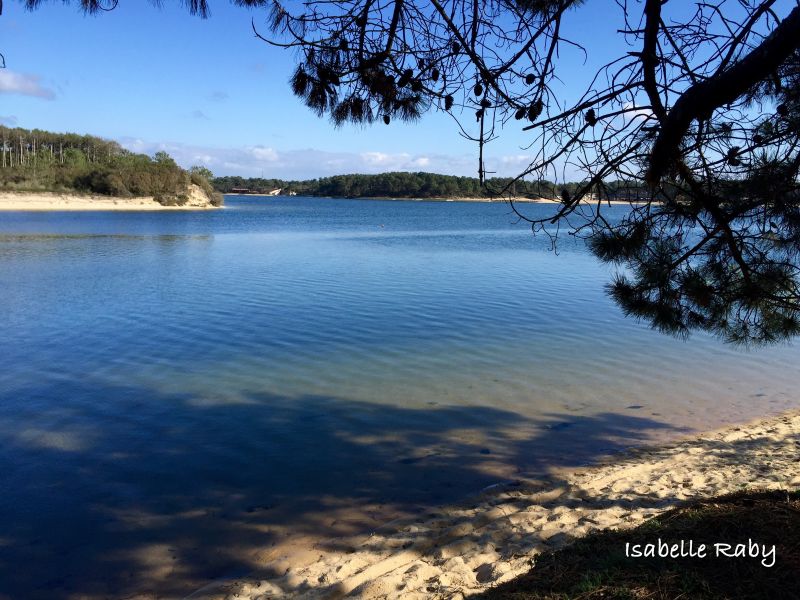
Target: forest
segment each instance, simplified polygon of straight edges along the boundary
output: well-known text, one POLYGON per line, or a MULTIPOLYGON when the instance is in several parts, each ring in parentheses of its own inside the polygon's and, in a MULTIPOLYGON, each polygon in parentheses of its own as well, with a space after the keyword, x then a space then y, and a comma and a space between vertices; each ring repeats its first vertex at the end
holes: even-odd
MULTIPOLYGON (((238 176, 215 177, 204 167, 181 168, 166 152, 158 152, 152 157, 127 151, 117 142, 89 135, 0 127, 0 190, 24 192, 40 191, 95 194, 118 197, 152 197, 163 205, 182 205, 186 200, 186 191, 190 182, 200 186, 217 206, 222 204, 222 194, 237 193, 266 193, 278 189, 284 194, 324 197, 445 198, 479 198, 497 195, 503 190, 509 190, 513 196, 525 198, 556 198, 573 193, 582 186, 580 182, 557 184, 544 180, 532 181, 507 178, 489 178, 482 185, 478 178, 419 172, 393 172, 378 174, 347 174, 301 181, 270 178, 246 178, 238 176)), ((621 182, 612 182, 605 185, 607 197, 614 198, 624 189, 630 200, 632 185, 621 182)), ((639 189, 635 188, 633 194, 638 195, 639 189)))
MULTIPOLYGON (((281 189, 282 194, 294 193, 306 196, 413 198, 481 198, 499 194, 503 189, 509 189, 513 196, 527 198, 560 198, 564 193, 573 194, 582 184, 578 182, 559 184, 544 180, 534 181, 520 180, 512 183, 512 178, 488 178, 482 186, 478 178, 453 176, 421 172, 392 172, 380 174, 349 174, 302 181, 286 181, 278 179, 250 178, 231 176, 214 178, 212 182, 215 189, 222 193, 246 190, 251 193, 267 193, 272 190, 281 189)), ((645 190, 624 182, 612 182, 605 185, 607 197, 614 198, 624 193, 627 199, 635 198, 645 190)))
POLYGON ((222 196, 212 188, 205 169, 183 170, 166 152, 158 152, 152 157, 127 151, 116 142, 93 136, 70 133, 55 133, 42 130, 0 127, 0 190, 23 192, 40 191, 95 194, 118 197, 152 197, 162 205, 183 205, 187 200, 187 191, 190 183, 197 185, 205 192, 215 207, 222 204, 222 196))

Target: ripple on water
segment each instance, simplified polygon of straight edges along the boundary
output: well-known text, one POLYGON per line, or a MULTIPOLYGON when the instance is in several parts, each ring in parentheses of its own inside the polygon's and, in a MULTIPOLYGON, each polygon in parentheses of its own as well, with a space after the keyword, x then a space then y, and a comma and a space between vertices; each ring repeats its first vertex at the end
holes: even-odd
MULTIPOLYGON (((0 470, 5 476, 6 529, 22 543, 53 538, 50 551, 81 531, 89 542, 65 568, 100 586, 119 584, 128 564, 103 559, 147 543, 165 542, 209 565, 220 558, 193 554, 211 537, 223 547, 241 547, 252 531, 235 524, 255 519, 263 532, 289 522, 300 531, 320 514, 322 504, 394 503, 406 507, 450 500, 502 478, 585 462, 601 451, 797 405, 797 347, 781 347, 746 353, 697 334, 688 344, 658 334, 622 316, 602 291, 611 271, 593 260, 577 240, 565 240, 554 255, 547 240, 511 223, 507 207, 493 204, 361 202, 306 200, 256 202, 249 198, 225 211, 182 215, 87 214, 77 217, 14 214, 0 224, 0 337, 0 470), (246 513, 246 508, 264 504, 276 509, 246 513)), ((26 555, 6 556, 12 574, 26 555)), ((30 582, 19 567, 18 590, 30 582)), ((251 549, 272 541, 264 532, 251 549)))

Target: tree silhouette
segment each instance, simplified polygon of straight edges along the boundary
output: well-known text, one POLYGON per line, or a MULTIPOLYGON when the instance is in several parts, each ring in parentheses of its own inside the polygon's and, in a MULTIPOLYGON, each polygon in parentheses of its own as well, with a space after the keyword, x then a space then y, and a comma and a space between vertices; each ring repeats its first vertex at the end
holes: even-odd
MULTIPOLYGON (((574 234, 586 235, 596 256, 625 267, 608 289, 622 309, 661 330, 684 336, 694 329, 705 329, 735 343, 766 343, 789 339, 800 331, 798 167, 800 6, 779 17, 772 1, 698 3, 689 18, 665 12, 670 3, 652 0, 639 4, 618 1, 619 30, 631 50, 599 69, 574 102, 559 98, 558 77, 564 77, 558 51, 565 43, 583 48, 583 39, 566 40, 560 31, 582 3, 568 0, 412 1, 351 0, 308 5, 297 15, 276 1, 272 6, 269 42, 300 50, 300 61, 291 80, 292 89, 315 113, 329 114, 335 123, 412 120, 431 108, 452 112, 457 106, 474 111, 480 148, 478 174, 483 179, 482 145, 497 135, 498 125, 520 120, 531 135, 531 164, 518 178, 548 179, 566 165, 585 175, 577 191, 562 190, 560 206, 547 219, 529 219, 534 231, 548 233, 550 225, 566 223, 574 234), (602 200, 621 197, 608 183, 621 180, 629 183, 630 213, 622 222, 611 222, 604 217, 602 200)), ((508 193, 514 182, 494 192, 508 193)))
MULTIPOLYGON (((583 173, 582 184, 560 191, 561 202, 547 218, 530 218, 512 202, 513 209, 538 232, 551 236, 555 225, 587 238, 598 258, 621 266, 621 273, 609 286, 610 293, 626 313, 650 322, 657 329, 683 336, 699 328, 736 343, 773 343, 800 334, 800 193, 798 189, 800 108, 800 6, 778 7, 774 0, 721 0, 693 4, 655 0, 618 0, 607 18, 616 18, 629 50, 602 67, 582 85, 582 95, 565 100, 559 81, 571 76, 558 50, 567 45, 583 49, 591 39, 567 39, 563 32, 583 3, 577 0, 337 0, 298 4, 298 13, 278 1, 236 0, 237 5, 269 5, 268 33, 254 32, 267 42, 295 50, 298 62, 290 81, 291 89, 318 115, 329 115, 335 124, 413 121, 430 109, 452 113, 463 134, 478 142, 478 176, 484 183, 483 145, 515 122, 530 134, 531 164, 512 181, 489 192, 507 195, 518 181, 556 179, 565 168, 583 173), (622 221, 607 220, 603 200, 630 199, 632 208, 622 221)), ((204 0, 186 2, 191 12, 205 15, 209 9, 204 0)), ((82 5, 88 11, 101 9, 102 1, 83 0, 82 5)), ((32 9, 42 0, 26 0, 32 9)))

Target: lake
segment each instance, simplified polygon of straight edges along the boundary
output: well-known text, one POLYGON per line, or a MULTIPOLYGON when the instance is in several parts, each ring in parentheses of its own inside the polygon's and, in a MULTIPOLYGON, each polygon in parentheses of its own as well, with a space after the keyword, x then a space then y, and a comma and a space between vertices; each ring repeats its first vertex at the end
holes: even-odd
MULTIPOLYGON (((637 444, 662 440, 799 406, 797 345, 745 351, 700 334, 686 342, 659 334, 623 315, 603 291, 615 269, 598 263, 578 240, 562 235, 555 253, 547 236, 533 236, 504 203, 414 202, 229 196, 225 210, 181 213, 0 213, 0 598, 115 598, 142 592, 183 598, 210 581, 268 568, 275 547, 368 530, 388 518, 459 500, 489 485, 583 464, 637 444)), ((524 205, 530 215, 548 214, 552 205, 524 205)))

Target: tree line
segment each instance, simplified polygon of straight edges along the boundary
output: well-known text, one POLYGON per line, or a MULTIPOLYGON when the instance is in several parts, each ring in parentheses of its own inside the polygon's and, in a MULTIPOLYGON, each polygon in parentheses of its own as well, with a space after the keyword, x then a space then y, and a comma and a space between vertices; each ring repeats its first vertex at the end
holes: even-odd
MULTIPOLYGON (((517 197, 534 199, 539 198, 555 199, 573 193, 580 188, 581 182, 558 184, 545 180, 532 181, 526 180, 514 181, 510 178, 488 178, 482 185, 478 178, 446 175, 422 172, 391 172, 379 174, 350 174, 298 181, 233 176, 217 177, 213 179, 213 188, 222 193, 266 193, 278 189, 284 194, 293 193, 306 196, 415 198, 480 198, 505 194, 517 197)), ((641 185, 616 180, 605 185, 605 196, 610 199, 621 198, 635 200, 647 193, 641 185)))
POLYGON ((195 168, 189 171, 182 169, 166 152, 157 152, 153 157, 128 151, 116 142, 89 135, 0 127, 0 189, 11 191, 37 191, 90 193, 119 197, 151 197, 164 205, 181 205, 187 201, 188 185, 192 183, 199 186, 215 204, 221 204, 222 199, 209 183, 207 170, 195 168))

